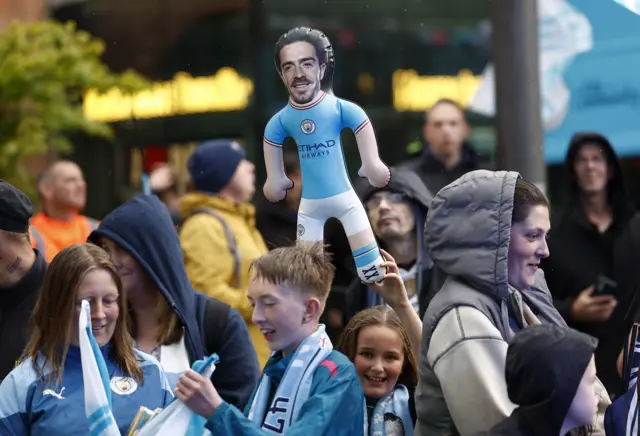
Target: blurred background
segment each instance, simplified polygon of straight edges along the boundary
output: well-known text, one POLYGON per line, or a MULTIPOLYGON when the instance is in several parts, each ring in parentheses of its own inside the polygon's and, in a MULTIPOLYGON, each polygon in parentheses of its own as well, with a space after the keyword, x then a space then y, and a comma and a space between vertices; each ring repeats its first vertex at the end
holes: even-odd
MULTIPOLYGON (((54 156, 65 153, 82 166, 88 186, 86 214, 99 218, 141 189, 141 174, 162 162, 170 162, 177 168, 180 189, 187 190, 186 160, 194 146, 203 140, 222 137, 238 139, 257 165, 259 187, 265 178, 260 142, 266 121, 286 103, 288 95, 275 71, 272 52, 278 36, 294 26, 319 27, 330 37, 336 52, 335 95, 360 104, 372 119, 383 159, 390 165, 422 153, 425 110, 440 98, 449 98, 464 107, 471 130, 468 140, 489 168, 496 165, 497 132, 495 118, 469 110, 492 54, 492 12, 489 0, 261 0, 5 0, 0 2, 0 24, 5 31, 15 19, 25 26, 44 21, 75 22, 78 29, 105 43, 99 59, 116 76, 129 70, 139 75, 140 85, 123 79, 135 91, 130 97, 115 89, 99 95, 87 84, 77 105, 95 130, 104 122, 112 134, 98 134, 90 129, 64 129, 63 133, 69 144, 58 148, 47 143, 47 150, 20 154, 0 144, 0 161, 8 153, 30 176, 38 173, 54 156)), ((581 11, 591 20, 594 43, 592 54, 600 56, 597 48, 606 43, 607 50, 625 58, 627 78, 603 77, 605 91, 591 83, 592 105, 602 105, 602 111, 631 110, 630 123, 639 112, 640 90, 630 77, 637 77, 636 45, 640 45, 640 17, 628 13, 612 1, 581 11), (615 21, 606 28, 599 23, 613 14, 615 21)), ((583 118, 576 121, 567 116, 566 121, 582 123, 544 133, 547 190, 555 205, 562 202, 563 193, 553 189, 565 178, 562 162, 572 130, 590 130, 599 126, 583 118)), ((613 112, 605 131, 620 154, 634 200, 640 202, 640 141, 613 112)), ((353 175, 360 163, 355 144, 347 142, 344 152, 353 175)), ((40 54, 36 47, 26 55, 36 57, 40 54)), ((591 62, 607 64, 605 57, 591 62)), ((105 91, 105 82, 94 86, 105 91)), ((0 63, 0 90, 3 71, 0 63)), ((579 102, 574 98, 569 109, 579 102)))

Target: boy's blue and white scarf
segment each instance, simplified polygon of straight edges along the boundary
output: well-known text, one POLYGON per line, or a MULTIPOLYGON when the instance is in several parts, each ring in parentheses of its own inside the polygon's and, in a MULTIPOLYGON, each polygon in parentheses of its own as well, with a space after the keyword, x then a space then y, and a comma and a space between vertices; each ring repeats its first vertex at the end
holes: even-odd
POLYGON ((248 419, 259 424, 262 423, 262 429, 272 434, 281 434, 296 420, 302 406, 308 398, 315 369, 332 352, 333 348, 331 341, 325 331, 325 326, 321 324, 315 333, 305 339, 298 348, 292 358, 276 391, 267 414, 267 403, 271 388, 270 378, 264 374, 258 387, 249 411, 248 419))
MULTIPOLYGON (((402 385, 397 385, 394 390, 381 399, 375 407, 371 419, 370 433, 368 429, 368 419, 365 419, 365 436, 413 436, 414 432, 413 425, 413 421, 409 409, 409 394, 407 388, 402 385), (393 424, 391 421, 385 426, 385 414, 391 414, 401 420, 404 432, 398 430, 387 433, 387 425, 399 425, 397 421, 393 424)), ((367 416, 366 411, 366 403, 365 406, 365 417, 367 416)))
POLYGON ((120 436, 119 430, 112 413, 111 406, 111 397, 110 380, 105 360, 92 332, 90 303, 84 299, 81 304, 81 312, 79 318, 79 341, 85 400, 85 410, 88 421, 91 436, 120 436))

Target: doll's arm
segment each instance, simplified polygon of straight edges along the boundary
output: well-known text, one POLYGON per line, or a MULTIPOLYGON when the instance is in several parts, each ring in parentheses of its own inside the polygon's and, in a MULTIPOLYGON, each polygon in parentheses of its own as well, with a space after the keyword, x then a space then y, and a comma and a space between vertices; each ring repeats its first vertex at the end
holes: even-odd
POLYGON ((371 122, 367 115, 361 107, 352 102, 344 100, 339 100, 341 111, 341 120, 343 126, 351 129, 354 133, 363 166, 371 168, 382 164, 379 154, 377 142, 374 130, 371 122))
POLYGON ((264 138, 263 143, 264 158, 266 167, 267 178, 277 180, 287 177, 286 176, 283 159, 283 145, 277 145, 264 138))
POLYGON ((288 189, 293 188, 293 182, 287 177, 284 166, 283 157, 283 144, 287 134, 278 114, 275 114, 266 125, 263 141, 263 145, 264 157, 267 175, 267 179, 263 188, 263 192, 266 198, 271 202, 278 202, 285 198, 288 189))
POLYGON ((265 128, 263 140, 263 144, 264 158, 266 167, 267 177, 275 180, 286 177, 283 160, 283 143, 287 136, 286 130, 282 124, 279 112, 270 119, 265 128))
POLYGON ((379 162, 380 160, 377 142, 372 124, 368 119, 355 131, 355 137, 362 162, 365 167, 373 166, 379 162))
POLYGON ((363 109, 351 102, 340 99, 342 123, 344 127, 351 128, 355 134, 357 144, 362 163, 362 166, 358 172, 359 176, 366 177, 371 185, 377 187, 384 187, 390 182, 390 170, 380 158, 376 139, 373 127, 369 119, 363 109))

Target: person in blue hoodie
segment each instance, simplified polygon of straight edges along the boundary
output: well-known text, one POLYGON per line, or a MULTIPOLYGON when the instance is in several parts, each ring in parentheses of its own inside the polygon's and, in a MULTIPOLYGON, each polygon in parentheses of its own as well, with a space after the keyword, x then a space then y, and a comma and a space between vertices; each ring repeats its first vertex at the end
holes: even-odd
POLYGON ((220 359, 212 378, 226 402, 243 408, 259 378, 259 364, 245 323, 239 313, 227 305, 193 290, 187 277, 178 236, 167 208, 156 196, 139 194, 108 214, 97 229, 90 235, 89 240, 103 246, 112 256, 120 274, 129 304, 130 329, 138 349, 154 356, 160 361, 172 387, 176 384, 178 376, 196 361, 217 352, 220 359))
POLYGON ((103 357, 109 377, 112 415, 121 434, 126 434, 140 407, 145 407, 152 410, 166 407, 173 398, 168 382, 157 360, 133 348, 126 324, 127 305, 118 271, 107 253, 93 244, 77 244, 66 248, 57 255, 47 269, 42 289, 32 315, 32 326, 22 363, 7 376, 0 386, 0 436, 59 436, 92 434, 85 408, 84 380, 79 339, 79 319, 82 300, 90 302, 92 333, 103 357))
POLYGON ((319 319, 327 299, 334 273, 334 268, 320 243, 277 248, 253 261, 248 291, 248 297, 254 309, 252 320, 259 328, 274 353, 265 366, 263 374, 244 413, 224 401, 212 383, 193 370, 188 370, 182 375, 174 392, 193 412, 207 419, 206 427, 213 435, 264 435, 268 434, 349 436, 364 434, 365 412, 363 390, 354 366, 345 355, 333 349, 331 341, 319 319))

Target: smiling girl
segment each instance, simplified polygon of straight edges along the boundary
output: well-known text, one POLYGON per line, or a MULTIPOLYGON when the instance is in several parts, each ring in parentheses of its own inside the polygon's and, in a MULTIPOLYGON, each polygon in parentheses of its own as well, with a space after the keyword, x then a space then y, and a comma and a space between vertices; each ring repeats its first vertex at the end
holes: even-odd
POLYGON ((115 266, 107 253, 95 245, 81 244, 68 247, 58 253, 48 267, 41 292, 31 318, 32 326, 29 341, 24 354, 25 360, 8 375, 0 386, 0 434, 4 436, 48 436, 87 435, 91 433, 85 409, 84 380, 79 340, 78 321, 82 300, 90 302, 92 332, 104 358, 110 381, 112 414, 122 434, 126 433, 140 406, 152 409, 165 407, 173 397, 164 373, 156 359, 134 350, 127 328, 126 310, 127 304, 122 291, 122 284, 115 266))
POLYGON ((382 266, 388 271, 383 282, 374 286, 390 307, 378 306, 361 311, 352 318, 345 329, 338 348, 343 353, 354 363, 365 394, 368 429, 367 434, 389 436, 413 435, 413 429, 416 417, 413 393, 418 379, 416 352, 421 336, 422 324, 417 314, 413 309, 393 258, 382 250, 385 261, 382 266))

